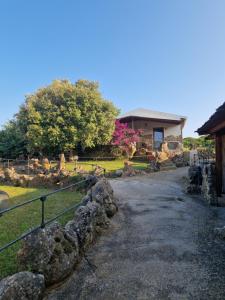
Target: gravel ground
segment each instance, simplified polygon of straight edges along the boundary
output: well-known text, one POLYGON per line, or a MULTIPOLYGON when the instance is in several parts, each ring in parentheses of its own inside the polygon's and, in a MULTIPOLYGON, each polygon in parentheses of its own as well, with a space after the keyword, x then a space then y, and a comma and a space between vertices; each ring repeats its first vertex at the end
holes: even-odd
POLYGON ((225 208, 210 208, 198 197, 190 197, 183 192, 185 179, 187 172, 186 167, 173 171, 161 172, 142 177, 112 180, 111 183, 114 189, 119 205, 119 211, 112 221, 111 229, 107 231, 100 237, 95 245, 90 249, 75 273, 65 282, 60 286, 48 292, 45 299, 51 300, 60 299, 103 299, 107 300, 116 299, 200 299, 204 300, 213 299, 225 299, 225 242, 215 237, 213 231, 215 227, 225 225, 225 208))

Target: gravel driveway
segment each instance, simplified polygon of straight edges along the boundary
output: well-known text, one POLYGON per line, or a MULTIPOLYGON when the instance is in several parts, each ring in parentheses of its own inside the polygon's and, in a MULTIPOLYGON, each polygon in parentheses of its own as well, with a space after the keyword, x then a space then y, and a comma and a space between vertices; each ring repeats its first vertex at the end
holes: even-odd
POLYGON ((173 171, 161 172, 142 177, 112 180, 112 185, 119 203, 119 211, 112 221, 111 229, 106 231, 97 242, 87 253, 86 259, 80 264, 78 269, 64 284, 50 292, 45 298, 49 300, 61 299, 103 299, 107 300, 128 299, 201 299, 205 300, 212 299, 225 299, 225 242, 217 239, 213 233, 214 227, 223 225, 225 221, 225 215, 224 208, 210 208, 198 197, 191 197, 184 194, 184 177, 187 173, 186 167, 173 171))

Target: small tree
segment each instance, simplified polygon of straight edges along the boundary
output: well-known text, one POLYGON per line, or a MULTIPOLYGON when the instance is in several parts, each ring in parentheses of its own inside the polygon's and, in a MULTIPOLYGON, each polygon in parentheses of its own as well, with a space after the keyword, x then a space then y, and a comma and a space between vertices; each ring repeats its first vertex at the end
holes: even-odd
POLYGON ((122 123, 118 120, 116 120, 115 125, 115 130, 113 134, 112 145, 117 146, 125 153, 127 157, 132 158, 134 154, 136 151, 136 144, 140 139, 142 132, 141 130, 136 130, 129 128, 127 123, 122 123))

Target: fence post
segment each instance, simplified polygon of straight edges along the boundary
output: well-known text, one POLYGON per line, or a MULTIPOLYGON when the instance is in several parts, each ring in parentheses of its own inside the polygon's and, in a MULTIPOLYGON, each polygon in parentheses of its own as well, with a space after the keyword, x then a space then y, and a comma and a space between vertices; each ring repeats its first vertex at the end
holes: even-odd
POLYGON ((10 167, 10 162, 8 158, 7 165, 9 169, 10 167))
POLYGON ((46 196, 44 196, 40 197, 40 199, 42 208, 41 209, 41 227, 42 229, 45 228, 45 206, 46 196))

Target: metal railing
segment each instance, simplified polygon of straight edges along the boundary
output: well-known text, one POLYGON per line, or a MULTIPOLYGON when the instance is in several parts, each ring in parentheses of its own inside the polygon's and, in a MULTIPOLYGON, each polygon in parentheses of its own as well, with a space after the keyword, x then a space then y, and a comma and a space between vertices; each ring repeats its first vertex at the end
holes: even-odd
POLYGON ((14 210, 32 203, 38 201, 42 202, 41 203, 41 216, 40 225, 36 227, 35 227, 31 230, 20 236, 16 239, 1 247, 0 249, 0 253, 2 252, 16 243, 24 239, 29 235, 41 229, 45 228, 46 225, 48 225, 68 212, 74 209, 74 210, 78 208, 81 204, 81 202, 77 203, 74 205, 62 211, 54 217, 50 219, 46 220, 45 215, 45 204, 48 199, 48 197, 55 194, 69 189, 80 185, 86 182, 89 182, 89 179, 85 179, 70 185, 63 188, 58 189, 48 193, 32 199, 16 205, 4 210, 0 211, 0 222, 2 217, 8 213, 14 210))

